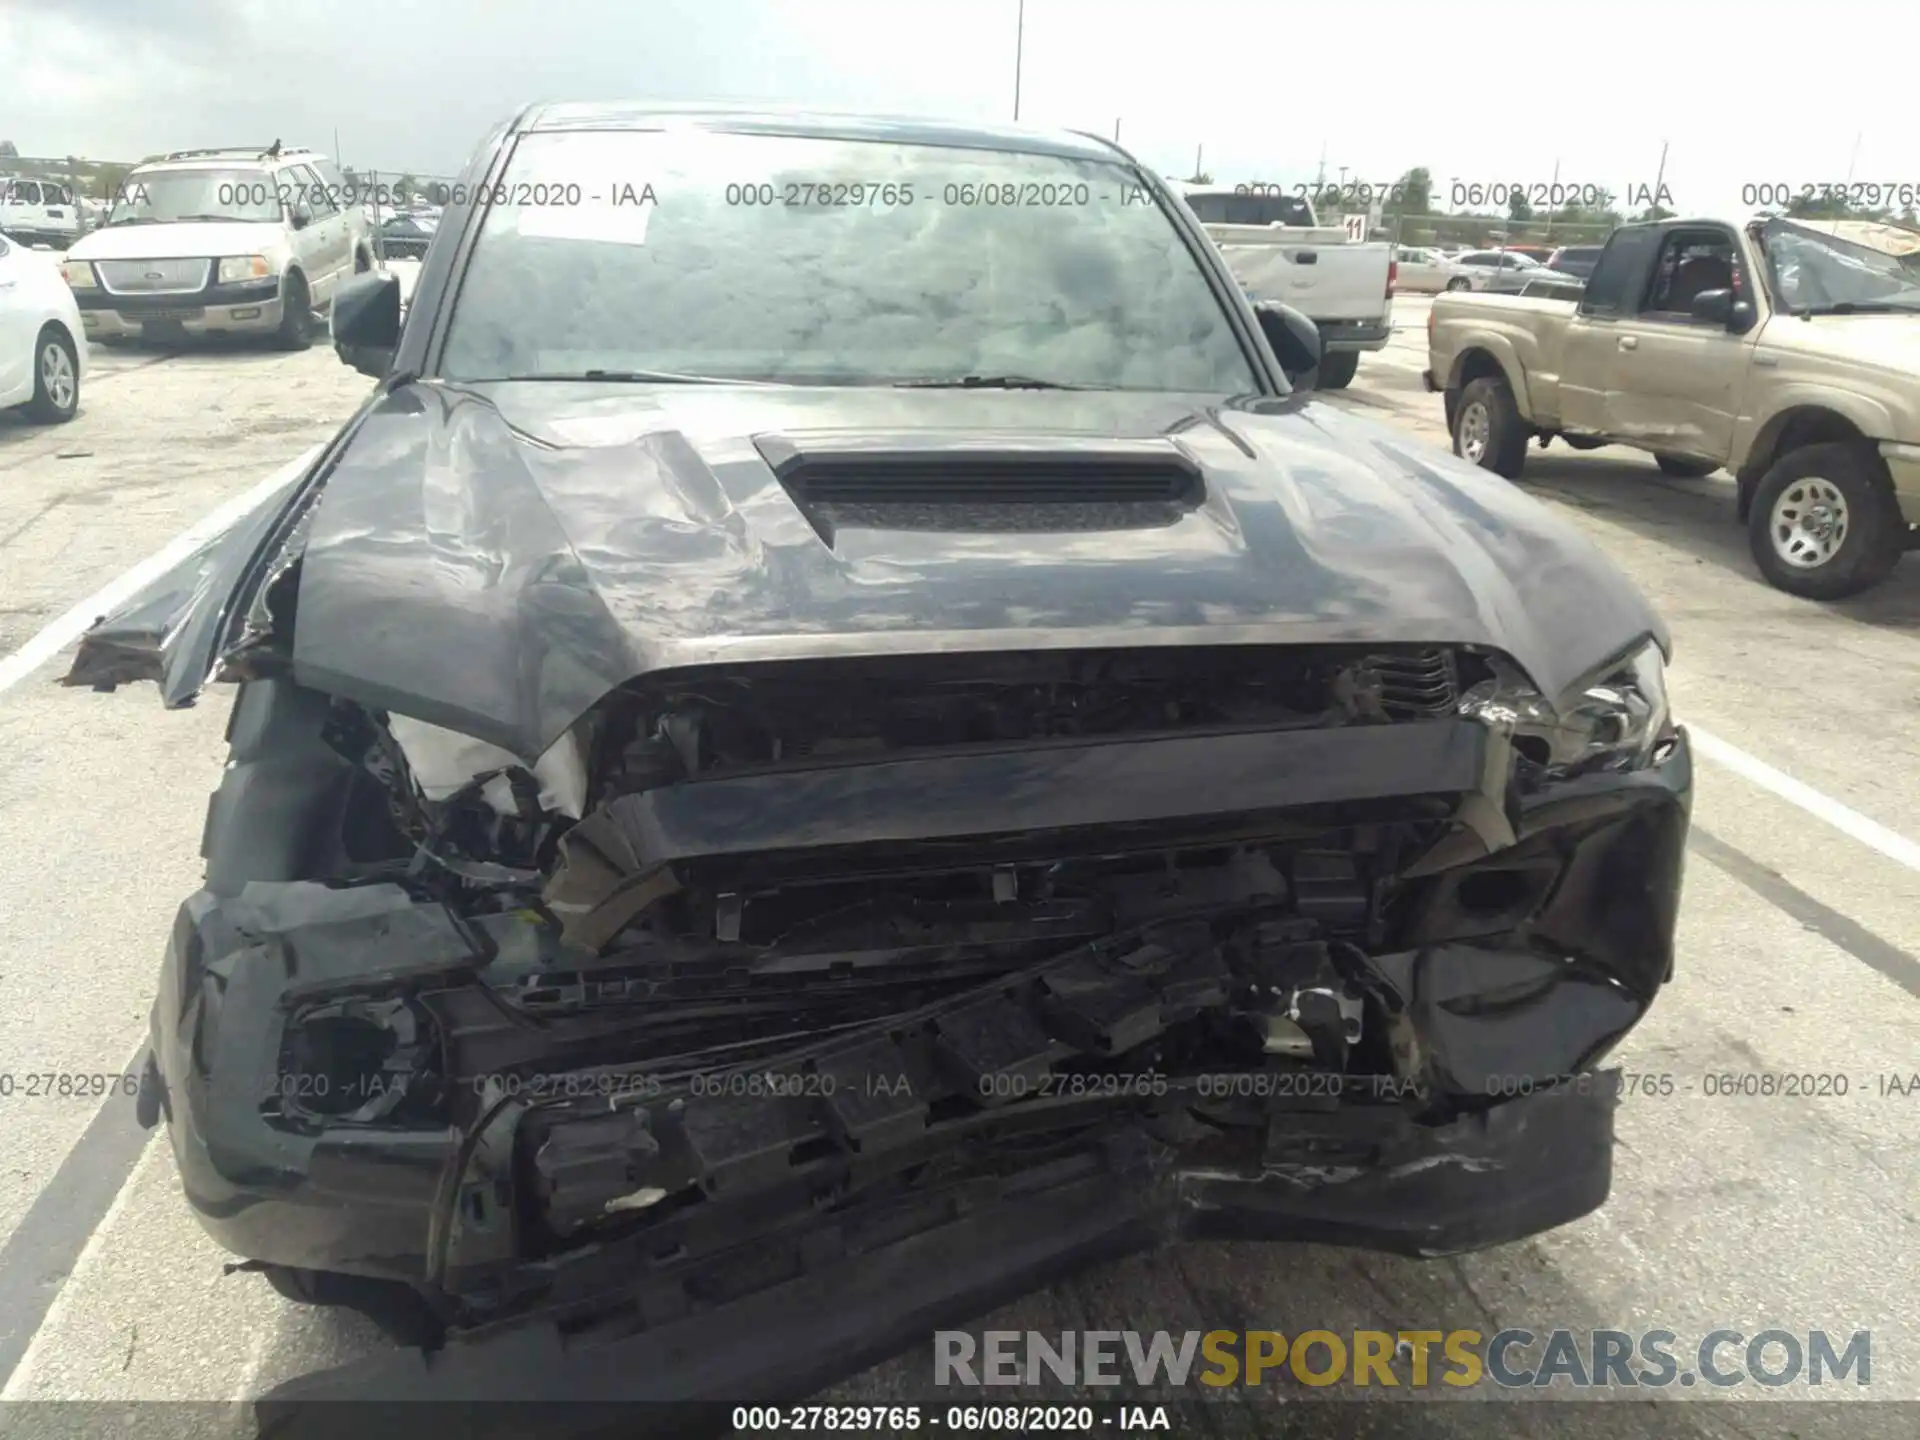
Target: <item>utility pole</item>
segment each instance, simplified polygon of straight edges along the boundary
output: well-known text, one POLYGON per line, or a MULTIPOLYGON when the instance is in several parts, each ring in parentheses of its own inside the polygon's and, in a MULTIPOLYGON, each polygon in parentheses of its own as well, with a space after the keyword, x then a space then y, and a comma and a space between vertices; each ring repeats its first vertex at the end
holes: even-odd
POLYGON ((1553 177, 1549 189, 1547 199, 1548 211, 1543 241, 1551 238, 1554 215, 1558 202, 1558 175, 1561 163, 1557 156, 1554 166, 1553 177))
POLYGON ((1116 117, 1113 136, 1114 142, 1118 144, 1121 137, 1121 117, 1116 117))
POLYGON ((1326 144, 1323 140, 1323 145, 1316 177, 1315 188, 1316 194, 1324 189, 1324 179, 1326 171, 1326 144))
POLYGON ((1661 209, 1659 198, 1661 191, 1665 165, 1668 153, 1668 142, 1663 139, 1661 156, 1657 172, 1653 195, 1652 205, 1661 209))
POLYGON ((1016 60, 1014 86, 1013 120, 1018 123, 1020 116, 1021 86, 1023 57, 1024 21, 1024 0, 1018 0, 1016 39, 1016 60))
POLYGON ((1196 144, 1196 160, 1194 174, 1196 181, 1205 173, 1203 166, 1203 144, 1196 144))

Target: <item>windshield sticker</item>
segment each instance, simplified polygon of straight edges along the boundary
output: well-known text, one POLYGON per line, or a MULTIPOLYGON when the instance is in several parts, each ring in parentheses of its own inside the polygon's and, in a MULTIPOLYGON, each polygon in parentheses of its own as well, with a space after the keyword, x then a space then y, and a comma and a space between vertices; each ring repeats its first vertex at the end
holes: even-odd
POLYGON ((520 206, 513 226, 518 235, 528 238, 571 240, 638 246, 645 245, 654 203, 588 203, 576 205, 548 206, 520 206))

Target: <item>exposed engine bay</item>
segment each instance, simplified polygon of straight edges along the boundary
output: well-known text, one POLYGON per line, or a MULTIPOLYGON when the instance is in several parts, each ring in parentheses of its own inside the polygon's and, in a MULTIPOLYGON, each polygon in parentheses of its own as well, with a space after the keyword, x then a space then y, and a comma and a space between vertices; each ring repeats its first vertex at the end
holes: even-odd
MULTIPOLYGON (((535 765, 441 729, 267 682, 235 709, 235 762, 244 781, 270 707, 301 714, 336 772, 326 785, 333 837, 305 860, 313 880, 245 880, 210 817, 210 891, 188 904, 171 958, 189 1005, 178 1039, 213 1092, 224 1047, 272 1045, 279 1078, 230 1129, 252 1128, 263 1164, 345 1180, 358 1166, 417 1168, 414 1203, 437 1219, 330 1265, 409 1280, 442 1297, 458 1325, 603 1292, 611 1248, 687 1282, 769 1228, 1013 1184, 1125 1141, 1154 1190, 1177 1168, 1186 1204, 1214 1213, 1209 1187, 1282 1186, 1255 1206, 1291 1232, 1313 1233, 1320 1192, 1486 1138, 1476 1119, 1514 1101, 1521 1080, 1585 1069, 1636 1021, 1671 964, 1669 906, 1610 907, 1606 891, 1634 871, 1677 869, 1684 802, 1657 776, 1622 804, 1612 777, 1530 789, 1511 780, 1544 773, 1512 732, 1463 712, 1500 679, 1496 660, 1465 652, 1171 651, 820 663, 642 682, 613 694, 535 765)), ((1445 1250, 1449 1220, 1404 1214, 1404 1249, 1445 1250)), ((235 1248, 307 1263, 261 1221, 235 1248)))
MULTIPOLYGON (((857 872, 828 887, 815 906, 760 906, 748 927, 743 892, 702 893, 664 874, 636 894, 630 882, 649 857, 625 849, 607 810, 618 799, 685 782, 875 761, 887 758, 1120 738, 1333 728, 1452 715, 1464 688, 1491 672, 1441 648, 1390 654, 1223 650, 1211 651, 1030 654, 977 659, 933 656, 886 663, 828 662, 638 684, 616 692, 530 768, 506 752, 402 716, 372 716, 345 706, 329 741, 391 794, 396 827, 424 861, 464 880, 539 890, 556 915, 570 919, 625 886, 618 913, 568 927, 568 938, 601 948, 672 893, 681 903, 654 917, 651 935, 763 946, 792 942, 803 919, 822 941, 825 916, 853 925, 845 888, 869 883, 857 872)), ((1045 866, 1031 876, 1026 899, 1052 898, 1074 883, 1073 869, 1045 866)), ((1005 906, 1011 874, 979 870, 961 890, 1005 906)), ((951 874, 931 891, 911 883, 898 897, 902 904, 948 903, 961 898, 951 874)), ((868 895, 860 910, 870 920, 879 899, 868 895)))

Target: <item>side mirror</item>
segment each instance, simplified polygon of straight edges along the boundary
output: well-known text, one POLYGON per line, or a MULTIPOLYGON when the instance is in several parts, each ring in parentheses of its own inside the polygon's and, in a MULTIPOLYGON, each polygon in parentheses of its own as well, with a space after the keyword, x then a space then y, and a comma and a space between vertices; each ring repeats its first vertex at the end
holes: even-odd
POLYGON ((1254 308, 1263 332, 1289 383, 1297 390, 1311 389, 1322 355, 1320 334, 1314 322, 1293 307, 1271 302, 1258 302, 1254 308))
POLYGON ((401 293, 399 276, 389 271, 375 270, 352 276, 339 286, 330 310, 330 333, 339 360, 366 375, 382 379, 391 366, 401 332, 401 293))
POLYGON ((1692 298, 1688 311, 1693 318, 1728 326, 1731 319, 1735 300, 1734 292, 1728 288, 1701 291, 1692 298))
POLYGON ((1729 332, 1736 334, 1744 334, 1753 327, 1757 319, 1757 311, 1752 302, 1744 299, 1735 299, 1732 305, 1726 325, 1729 332))
POLYGON ((312 222, 313 216, 312 210, 305 199, 294 201, 290 208, 289 220, 292 228, 296 230, 304 229, 312 222))

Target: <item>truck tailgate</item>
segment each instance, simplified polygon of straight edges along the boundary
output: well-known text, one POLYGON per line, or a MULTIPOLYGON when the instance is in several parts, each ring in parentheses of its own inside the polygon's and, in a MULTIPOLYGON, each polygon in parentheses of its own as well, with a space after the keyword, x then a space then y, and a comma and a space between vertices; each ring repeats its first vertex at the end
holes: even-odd
POLYGON ((1326 230, 1289 230, 1284 227, 1210 225, 1206 227, 1237 280, 1255 298, 1289 304, 1315 320, 1366 320, 1379 318, 1387 307, 1386 294, 1390 257, 1386 244, 1347 244, 1343 238, 1328 242, 1326 230))

